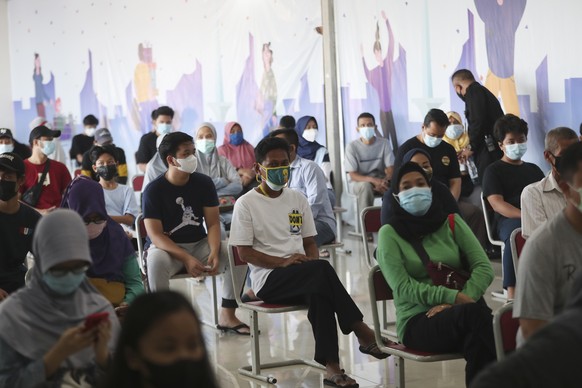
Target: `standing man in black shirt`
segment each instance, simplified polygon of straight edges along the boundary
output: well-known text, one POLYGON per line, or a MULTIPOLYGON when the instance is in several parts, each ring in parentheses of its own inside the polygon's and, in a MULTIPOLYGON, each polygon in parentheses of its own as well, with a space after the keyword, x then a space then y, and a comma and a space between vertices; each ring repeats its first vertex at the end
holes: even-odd
POLYGON ((31 251, 33 232, 41 215, 32 208, 19 202, 17 194, 25 179, 25 166, 23 161, 17 154, 9 152, 0 154, 0 277, 0 302, 11 293, 24 286, 24 280, 26 271, 25 262, 27 253, 31 251))
POLYGON ((465 113, 468 123, 468 132, 470 140, 470 144, 466 149, 462 151, 461 155, 466 158, 473 156, 478 170, 480 183, 488 165, 501 158, 503 154, 493 136, 493 127, 496 120, 504 114, 498 99, 485 87, 476 81, 472 73, 466 69, 456 70, 451 79, 457 95, 466 103, 465 113))
POLYGON ((157 152, 156 141, 158 136, 167 134, 172 132, 172 122, 174 115, 173 109, 167 106, 162 106, 152 112, 152 117, 153 127, 152 131, 142 136, 136 155, 136 161, 138 168, 138 172, 145 173, 147 164, 156 153, 157 152))

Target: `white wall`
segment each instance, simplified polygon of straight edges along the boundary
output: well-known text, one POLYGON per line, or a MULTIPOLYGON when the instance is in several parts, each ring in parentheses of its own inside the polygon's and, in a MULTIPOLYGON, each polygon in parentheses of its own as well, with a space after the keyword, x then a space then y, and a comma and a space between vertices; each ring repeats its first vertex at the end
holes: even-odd
POLYGON ((7 127, 13 129, 14 123, 14 118, 12 106, 11 75, 10 68, 10 60, 9 33, 7 5, 8 0, 0 0, 0 127, 7 127))

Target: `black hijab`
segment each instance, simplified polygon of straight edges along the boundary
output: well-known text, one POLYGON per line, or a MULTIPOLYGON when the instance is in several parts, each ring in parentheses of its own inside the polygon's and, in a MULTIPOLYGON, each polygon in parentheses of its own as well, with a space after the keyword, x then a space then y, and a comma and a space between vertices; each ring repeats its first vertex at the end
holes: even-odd
MULTIPOLYGON (((402 208, 394 196, 388 200, 392 200, 393 214, 388 220, 388 224, 392 226, 401 237, 408 241, 419 239, 438 230, 443 224, 447 218, 447 214, 443 210, 441 204, 433 199, 432 203, 427 213, 421 216, 414 216, 402 208)), ((397 179, 395 183, 394 190, 395 195, 399 193, 399 185, 403 176, 411 172, 418 172, 429 182, 428 178, 424 170, 418 164, 411 162, 407 162, 400 167, 396 174, 397 179)))

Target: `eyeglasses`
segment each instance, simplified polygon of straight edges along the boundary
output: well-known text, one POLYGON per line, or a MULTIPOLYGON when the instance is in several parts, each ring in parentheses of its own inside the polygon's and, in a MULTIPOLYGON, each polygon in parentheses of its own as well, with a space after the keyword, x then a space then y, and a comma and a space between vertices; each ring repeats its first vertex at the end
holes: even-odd
POLYGON ((84 265, 84 266, 72 269, 49 269, 47 272, 51 274, 52 276, 57 277, 63 277, 70 273, 76 274, 76 275, 84 273, 89 269, 89 265, 84 265))
POLYGON ((104 224, 106 221, 107 220, 103 220, 99 219, 101 220, 94 220, 84 221, 85 225, 87 225, 87 226, 92 223, 98 225, 104 224))

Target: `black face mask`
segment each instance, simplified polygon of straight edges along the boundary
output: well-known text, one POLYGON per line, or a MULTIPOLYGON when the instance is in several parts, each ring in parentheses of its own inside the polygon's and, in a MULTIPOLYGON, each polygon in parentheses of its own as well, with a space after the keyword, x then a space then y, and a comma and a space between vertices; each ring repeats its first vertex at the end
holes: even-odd
POLYGON ((154 388, 178 387, 196 387, 213 388, 217 387, 208 362, 204 359, 198 361, 188 360, 180 360, 167 365, 162 365, 156 364, 143 360, 146 365, 150 375, 147 379, 154 388))
POLYGON ((456 93, 459 98, 463 101, 465 101, 465 96, 464 96, 460 93, 458 92, 456 93))
POLYGON ((11 199, 17 194, 16 187, 16 183, 17 182, 1 180, 3 181, 0 181, 0 200, 3 201, 7 201, 11 199))
POLYGON ((109 181, 115 178, 118 174, 117 166, 115 165, 109 165, 105 166, 101 166, 97 167, 97 169, 96 174, 103 178, 104 180, 109 181))

